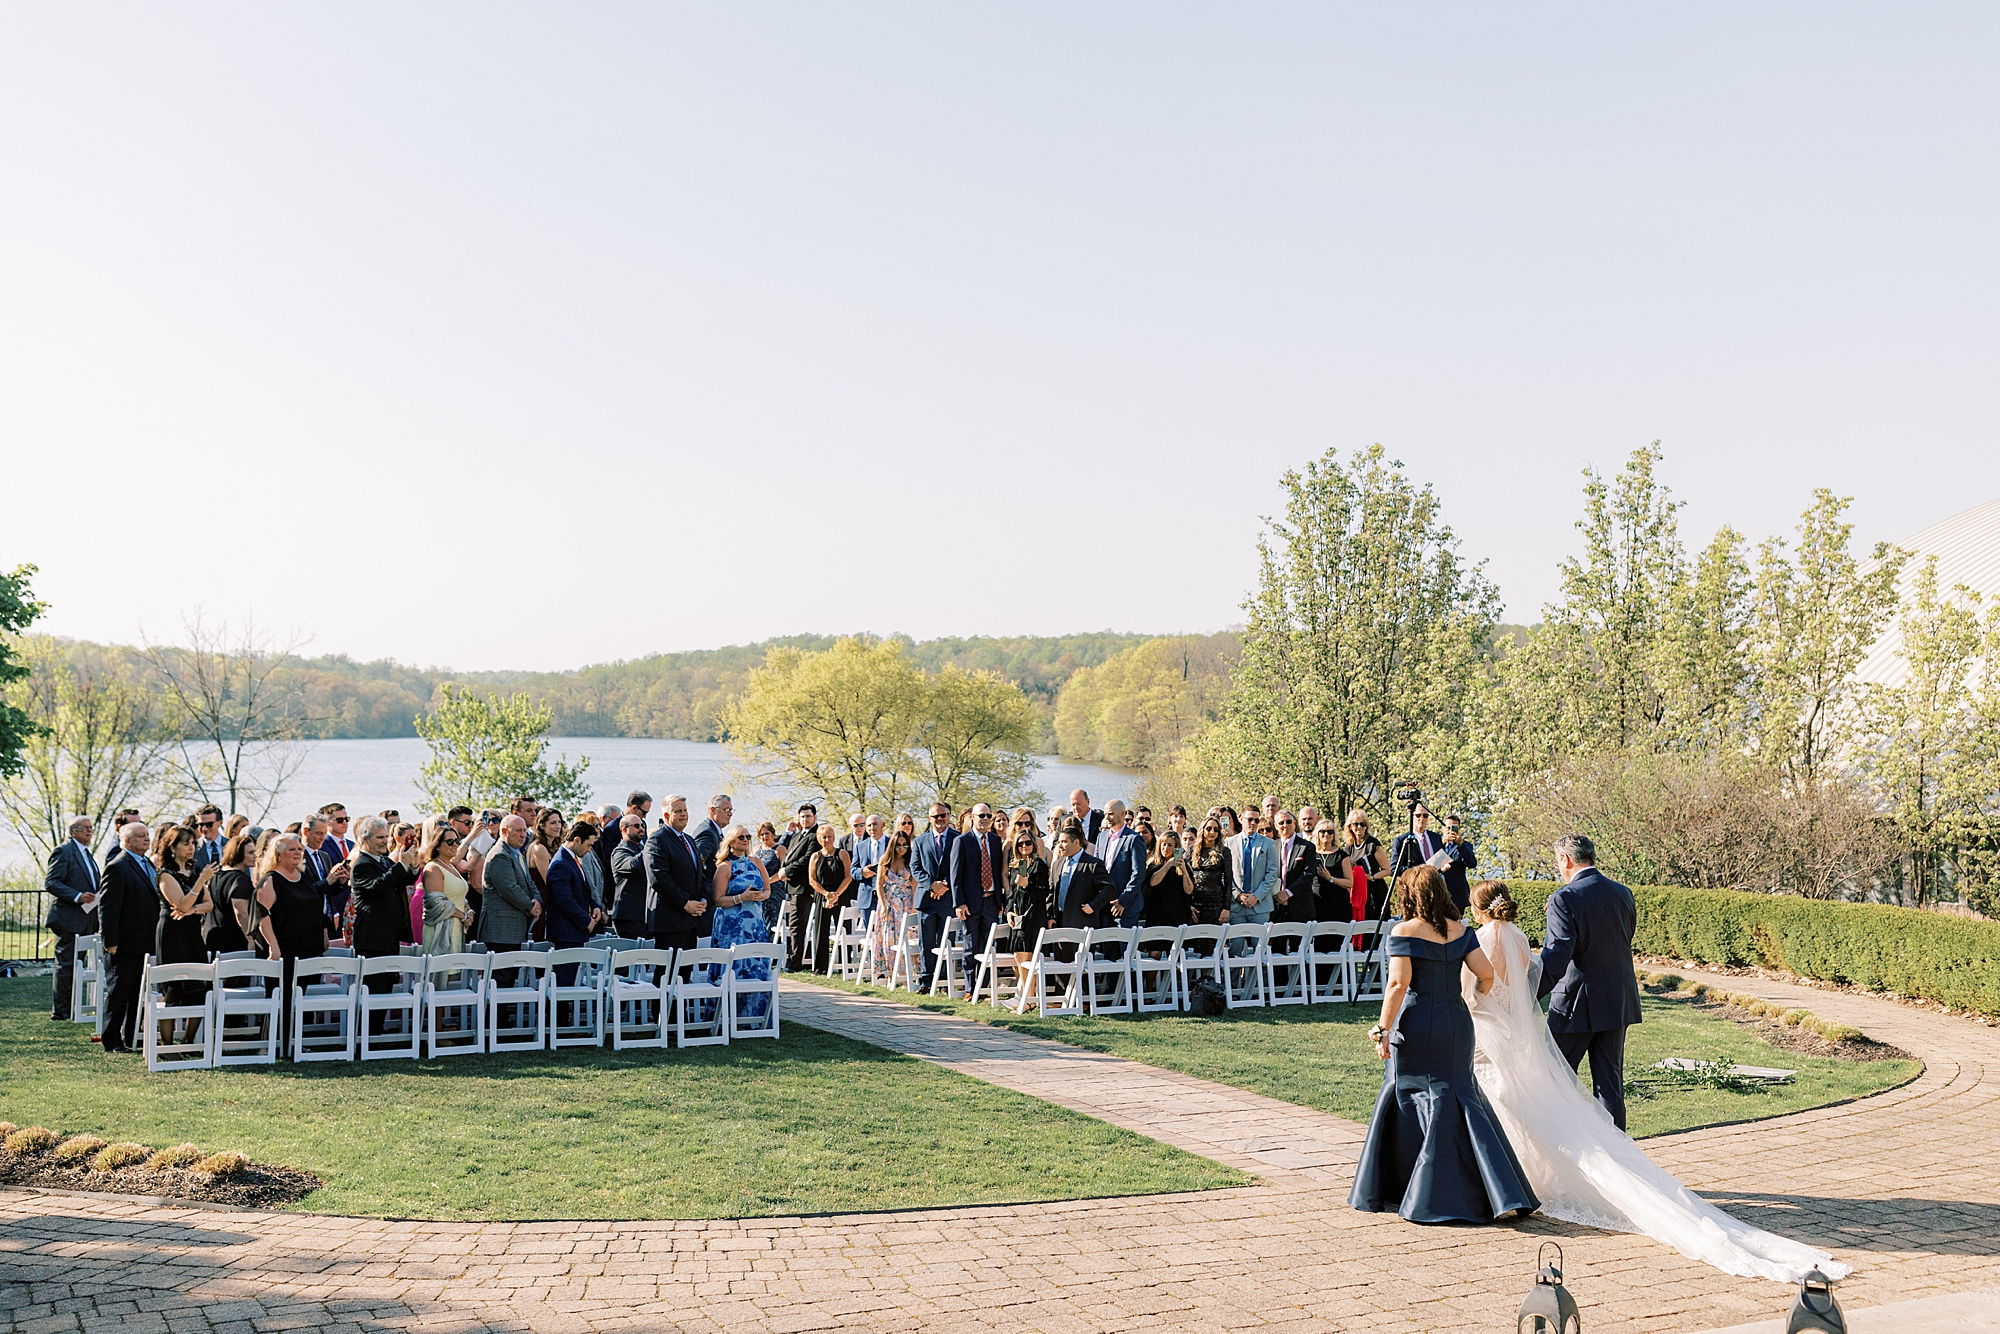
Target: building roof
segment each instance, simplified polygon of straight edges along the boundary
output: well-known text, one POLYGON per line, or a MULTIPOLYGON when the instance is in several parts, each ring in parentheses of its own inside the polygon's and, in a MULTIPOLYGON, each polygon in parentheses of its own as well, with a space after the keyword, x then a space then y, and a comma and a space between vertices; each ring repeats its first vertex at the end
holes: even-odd
MULTIPOLYGON (((1896 544, 1912 554, 1899 579, 1899 596, 1906 601, 1912 594, 1915 579, 1927 556, 1937 556, 1938 587, 1941 593, 1961 584, 1980 594, 1988 606, 2000 597, 2000 499, 1960 512, 1896 544)), ((1903 684, 1908 666, 1900 655, 1901 634, 1893 619, 1854 673, 1854 680, 1892 686, 1903 684)))

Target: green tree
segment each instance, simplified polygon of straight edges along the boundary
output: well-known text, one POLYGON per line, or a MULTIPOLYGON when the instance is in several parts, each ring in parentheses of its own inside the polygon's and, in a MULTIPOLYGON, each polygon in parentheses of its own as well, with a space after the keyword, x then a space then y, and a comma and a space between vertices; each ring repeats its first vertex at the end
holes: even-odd
MULTIPOLYGON (((7 573, 0 573, 0 690, 28 677, 33 668, 20 660, 18 648, 10 638, 21 634, 46 608, 31 595, 30 579, 37 572, 35 566, 24 564, 7 573)), ((0 779, 21 773, 23 749, 39 734, 39 726, 28 714, 11 702, 0 701, 0 779)))
POLYGON ((770 650, 763 667, 749 673, 744 691, 727 713, 727 735, 736 749, 762 768, 748 775, 753 781, 772 782, 815 796, 838 813, 894 809, 915 768, 911 745, 924 706, 925 680, 897 640, 871 642, 857 637, 842 639, 821 653, 780 647, 770 650))
POLYGON ((430 748, 431 758, 419 772, 419 785, 431 805, 440 812, 453 805, 498 806, 522 795, 573 813, 591 802, 592 789, 583 776, 590 763, 585 756, 572 767, 564 754, 552 768, 544 759, 552 713, 547 704, 537 704, 525 692, 502 696, 484 693, 461 684, 444 683, 431 709, 417 720, 417 731, 430 748))
POLYGON ((1384 809, 1392 783, 1407 777, 1444 782, 1443 767, 1456 766, 1466 705, 1480 671, 1483 649, 1497 620, 1498 595, 1479 567, 1464 564, 1432 491, 1412 484, 1377 444, 1343 463, 1333 451, 1282 478, 1286 509, 1259 540, 1259 587, 1245 604, 1248 618, 1238 670, 1219 721, 1197 743, 1206 767, 1249 790, 1268 790, 1339 811, 1358 804, 1384 809))
POLYGON ((1149 770, 1167 765, 1196 734, 1219 716, 1239 647, 1236 636, 1226 632, 1211 636, 1177 636, 1153 639, 1124 650, 1097 666, 1080 669, 1071 676, 1056 701, 1054 729, 1061 755, 1149 770))
POLYGON ((1029 791, 1028 780, 1033 767, 1029 753, 1040 719, 1020 687, 990 671, 965 671, 950 663, 923 683, 908 748, 910 780, 926 799, 946 801, 955 809, 981 798, 1039 801, 1040 794, 1029 791))

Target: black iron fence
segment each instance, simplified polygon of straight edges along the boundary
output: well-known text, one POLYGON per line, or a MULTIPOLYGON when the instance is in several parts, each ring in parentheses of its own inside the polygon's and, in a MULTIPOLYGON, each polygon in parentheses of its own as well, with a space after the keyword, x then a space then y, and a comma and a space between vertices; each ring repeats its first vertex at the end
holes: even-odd
POLYGON ((0 964, 53 959, 54 937, 44 924, 51 899, 41 888, 0 888, 0 964))

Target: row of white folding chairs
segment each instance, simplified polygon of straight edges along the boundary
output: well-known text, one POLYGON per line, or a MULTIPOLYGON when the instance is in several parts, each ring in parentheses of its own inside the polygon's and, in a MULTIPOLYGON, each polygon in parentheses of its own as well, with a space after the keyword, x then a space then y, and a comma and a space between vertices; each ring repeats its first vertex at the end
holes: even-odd
POLYGON ((769 944, 662 951, 629 940, 582 947, 480 954, 400 955, 361 959, 337 954, 294 962, 290 1034, 281 1036, 283 963, 238 956, 206 964, 149 965, 141 998, 149 1070, 273 1061, 285 1036, 294 1061, 367 1060, 602 1046, 608 1033, 614 1049, 728 1044, 734 1038, 780 1035, 777 970, 783 956, 769 944), (738 963, 764 962, 765 979, 739 975, 738 963), (186 1004, 183 987, 206 985, 201 1001, 186 1004), (558 980, 557 971, 572 963, 577 970, 568 984, 558 980))
POLYGON ((979 958, 969 998, 976 1003, 983 995, 996 1007, 1011 998, 1024 1010, 1029 991, 1040 1015, 1174 1012, 1191 1008, 1190 999, 1200 980, 1214 980, 1230 1009, 1380 1000, 1386 964, 1376 947, 1379 934, 1395 924, 1391 921, 1122 928, 1047 928, 1040 932, 1025 968, 1008 952, 993 948, 999 931, 991 932, 986 950, 979 958))

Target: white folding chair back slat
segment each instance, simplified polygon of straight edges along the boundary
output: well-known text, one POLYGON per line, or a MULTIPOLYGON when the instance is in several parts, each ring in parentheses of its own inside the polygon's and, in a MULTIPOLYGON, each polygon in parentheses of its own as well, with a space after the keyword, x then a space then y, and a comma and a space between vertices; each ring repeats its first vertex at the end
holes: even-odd
POLYGON ((484 997, 485 1003, 486 1051, 493 1053, 508 1051, 541 1051, 547 1046, 549 1014, 548 991, 552 950, 525 949, 488 955, 484 997))
POLYGON ((614 952, 606 992, 606 1015, 614 1050, 666 1047, 671 1029, 670 1008, 676 953, 675 949, 639 948, 614 952))
POLYGON ((1139 929, 1132 958, 1135 1008, 1140 1013, 1172 1012, 1181 1009, 1183 1001, 1179 988, 1180 942, 1183 927, 1148 927, 1139 929))
POLYGON ((1306 981, 1306 941, 1311 924, 1279 923, 1268 926, 1264 946, 1264 988, 1268 1005, 1272 1006, 1303 1005, 1309 1002, 1306 981))
POLYGON ((293 1062, 355 1060, 357 1049, 357 1003, 362 962, 352 957, 326 957, 295 960, 293 966, 290 1049, 293 1062))
POLYGON ((144 1027, 142 1045, 148 1071, 210 1068, 214 1057, 214 965, 204 964, 148 964, 142 973, 140 1019, 144 1027), (198 1002, 183 994, 170 998, 169 991, 179 992, 199 986, 205 987, 198 1002))
POLYGON ((731 950, 716 948, 698 948, 680 951, 675 962, 671 1002, 676 1046, 728 1045, 730 1033, 728 1015, 733 977, 731 950))
POLYGON ((401 1058, 418 1059, 420 1052, 426 961, 424 957, 399 955, 361 958, 356 1020, 359 1042, 359 1059, 363 1061, 401 1058), (367 983, 376 978, 390 978, 388 991, 371 991, 367 983))
POLYGON ((602 1047, 605 1027, 605 1000, 611 952, 600 945, 556 949, 549 954, 550 1045, 553 1050, 568 1047, 602 1047), (576 966, 568 985, 559 980, 561 972, 572 965, 576 966))
POLYGON ((1132 986, 1132 957, 1137 928, 1092 928, 1088 930, 1083 956, 1085 960, 1085 1000, 1091 1014, 1131 1013, 1133 1009, 1132 986))
MULTIPOLYGON (((1045 928, 1038 934, 1026 981, 1032 989, 1040 1016, 1072 1016, 1084 1014, 1084 986, 1083 973, 1087 958, 1084 949, 1088 931, 1076 928, 1045 928)), ((1025 1010, 1028 998, 1025 994, 1017 1006, 1017 1012, 1025 1010)))
POLYGON ((1265 987, 1264 940, 1268 928, 1267 924, 1233 923, 1224 929, 1223 983, 1228 1008, 1260 1008, 1268 1003, 1265 987))
POLYGON ((458 1054, 482 1054, 485 1050, 484 1020, 489 959, 500 957, 491 954, 456 953, 427 956, 424 1007, 424 1029, 426 1046, 432 1059, 458 1054))
POLYGON ((284 961, 259 959, 246 951, 218 956, 216 963, 214 1066, 275 1063, 286 1038, 283 1032, 284 992, 284 961))
POLYGON ((780 1034, 779 1015, 780 1002, 778 984, 783 952, 773 944, 751 942, 736 945, 729 952, 732 959, 727 1008, 729 1039, 760 1037, 778 1038, 780 1034), (748 975, 757 960, 764 963, 765 979, 748 975))

